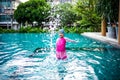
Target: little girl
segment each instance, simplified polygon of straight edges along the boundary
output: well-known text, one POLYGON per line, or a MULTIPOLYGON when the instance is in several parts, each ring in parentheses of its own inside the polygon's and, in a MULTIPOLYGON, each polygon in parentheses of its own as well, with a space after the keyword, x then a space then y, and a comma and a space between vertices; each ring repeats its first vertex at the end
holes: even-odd
POLYGON ((65 49, 66 43, 66 41, 72 42, 76 42, 76 41, 68 39, 69 38, 64 38, 64 31, 65 30, 61 29, 60 28, 59 33, 60 38, 57 39, 56 44, 56 55, 57 59, 62 59, 63 60, 67 58, 66 51, 66 47, 65 49))

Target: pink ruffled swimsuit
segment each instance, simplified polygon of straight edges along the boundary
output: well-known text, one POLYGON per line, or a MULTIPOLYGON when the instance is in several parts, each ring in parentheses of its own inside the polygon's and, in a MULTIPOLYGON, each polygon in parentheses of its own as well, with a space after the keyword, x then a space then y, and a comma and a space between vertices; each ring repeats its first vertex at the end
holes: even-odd
POLYGON ((59 38, 56 43, 56 56, 58 59, 62 59, 62 60, 67 58, 65 46, 66 44, 66 39, 64 38, 59 38))

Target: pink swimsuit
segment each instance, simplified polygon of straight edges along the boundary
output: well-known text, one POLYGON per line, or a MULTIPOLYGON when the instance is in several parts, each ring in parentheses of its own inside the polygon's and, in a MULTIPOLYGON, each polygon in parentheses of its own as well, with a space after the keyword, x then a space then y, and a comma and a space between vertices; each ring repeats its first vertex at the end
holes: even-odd
POLYGON ((66 44, 66 39, 64 38, 59 38, 56 43, 56 56, 58 59, 62 59, 62 60, 67 58, 65 46, 66 44))

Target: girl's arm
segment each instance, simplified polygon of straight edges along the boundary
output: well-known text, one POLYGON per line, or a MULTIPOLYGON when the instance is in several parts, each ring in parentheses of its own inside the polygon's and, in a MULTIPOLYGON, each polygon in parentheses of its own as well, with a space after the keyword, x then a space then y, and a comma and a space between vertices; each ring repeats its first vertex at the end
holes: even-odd
POLYGON ((72 42, 76 43, 76 41, 75 40, 71 40, 71 39, 65 37, 66 41, 68 42, 72 42))

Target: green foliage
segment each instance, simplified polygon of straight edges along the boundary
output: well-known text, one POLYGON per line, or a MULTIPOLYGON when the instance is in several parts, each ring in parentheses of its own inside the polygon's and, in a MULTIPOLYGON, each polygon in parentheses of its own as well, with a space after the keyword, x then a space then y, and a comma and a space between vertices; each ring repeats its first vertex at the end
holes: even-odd
POLYGON ((19 30, 20 33, 39 33, 48 32, 47 30, 43 30, 42 28, 33 27, 35 28, 29 27, 25 27, 27 28, 21 27, 19 30))
MULTIPOLYGON (((27 26, 29 27, 22 27, 18 30, 8 29, 4 29, 0 28, 0 33, 49 33, 49 31, 41 28, 33 27, 35 28, 31 27, 27 26)), ((76 33, 80 34, 84 32, 94 32, 93 28, 91 27, 90 27, 86 29, 87 28, 77 27, 72 27, 64 26, 63 29, 64 29, 66 33, 76 33)), ((56 30, 57 32, 60 28, 60 27, 56 30)))
POLYGON ((80 16, 81 16, 81 18, 77 20, 75 24, 76 24, 80 27, 84 29, 86 29, 86 31, 90 31, 88 30, 93 31, 99 31, 100 25, 100 15, 99 17, 95 11, 95 8, 96 0, 82 0, 84 1, 79 0, 75 6, 74 5, 74 10, 75 10, 77 15, 80 16))
POLYGON ((80 27, 69 27, 66 26, 62 28, 64 29, 66 33, 76 33, 80 34, 84 32, 94 32, 93 28, 91 27, 87 28, 87 29, 80 27))
POLYGON ((97 13, 104 18, 109 22, 114 22, 118 21, 118 15, 119 11, 118 13, 119 9, 119 0, 113 0, 115 1, 111 0, 98 0, 97 2, 96 9, 97 13))
POLYGON ((56 14, 59 14, 60 15, 61 25, 64 26, 73 26, 73 25, 77 18, 77 16, 73 9, 73 5, 69 3, 63 3, 65 4, 60 4, 55 7, 57 9, 56 14))
POLYGON ((30 31, 31 27, 28 27, 24 28, 26 27, 21 27, 19 30, 20 33, 28 33, 30 31))
POLYGON ((49 6, 45 0, 30 0, 24 3, 21 3, 15 11, 14 14, 14 18, 20 23, 26 24, 24 23, 27 22, 30 24, 31 24, 35 21, 37 21, 40 26, 42 22, 45 21, 45 17, 46 19, 49 15, 48 11, 50 10, 50 4, 49 6))
POLYGON ((17 33, 18 31, 17 30, 9 29, 4 29, 0 28, 0 33, 17 33))
POLYGON ((27 27, 22 27, 18 30, 8 29, 4 29, 0 28, 0 33, 44 33, 49 31, 47 30, 45 30, 41 28, 34 27, 34 28, 29 26, 27 27))
POLYGON ((17 21, 17 22, 21 23, 25 23, 26 19, 25 14, 26 16, 24 3, 21 3, 17 8, 14 13, 14 17, 17 21))
POLYGON ((4 32, 3 31, 3 30, 0 26, 0 33, 4 32))

